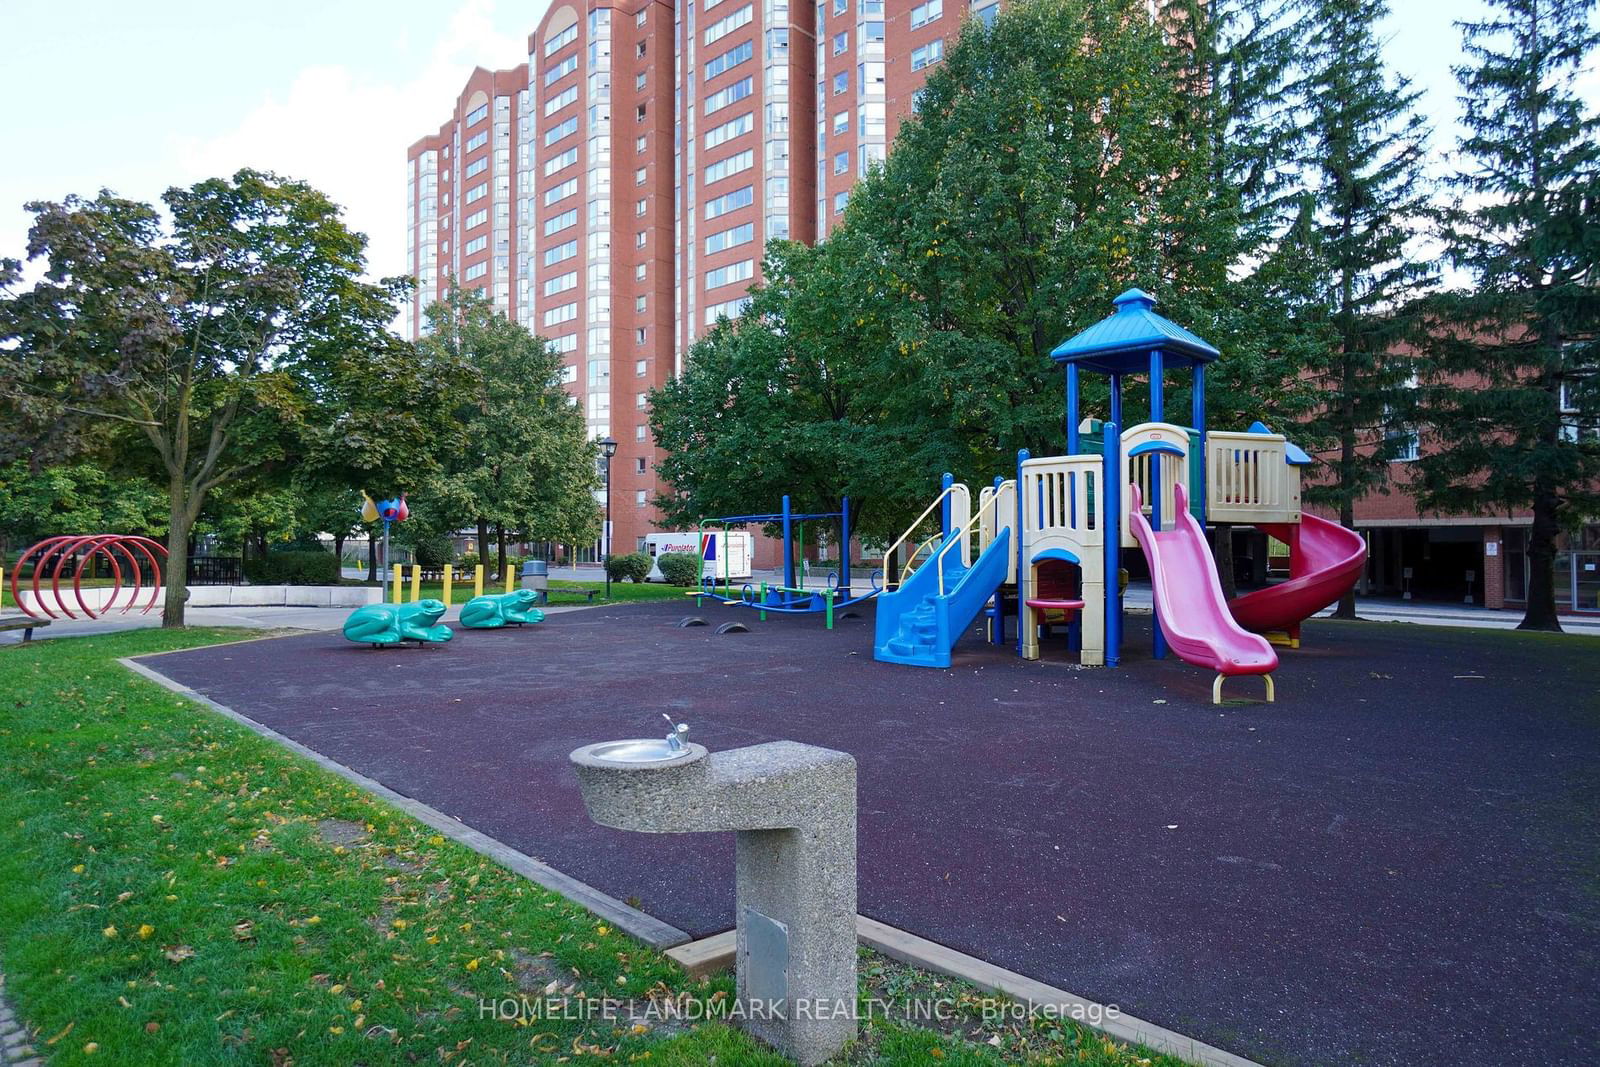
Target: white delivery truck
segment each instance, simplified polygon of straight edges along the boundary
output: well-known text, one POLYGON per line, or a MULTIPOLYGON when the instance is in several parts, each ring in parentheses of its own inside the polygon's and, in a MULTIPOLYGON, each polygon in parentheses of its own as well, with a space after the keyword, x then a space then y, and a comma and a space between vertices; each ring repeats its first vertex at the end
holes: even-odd
POLYGON ((730 581, 749 579, 752 575, 753 535, 747 531, 714 529, 699 533, 693 531, 654 533, 647 535, 645 549, 653 561, 647 581, 665 581, 656 561, 661 554, 671 553, 699 554, 704 561, 703 574, 721 584, 725 576, 730 581))

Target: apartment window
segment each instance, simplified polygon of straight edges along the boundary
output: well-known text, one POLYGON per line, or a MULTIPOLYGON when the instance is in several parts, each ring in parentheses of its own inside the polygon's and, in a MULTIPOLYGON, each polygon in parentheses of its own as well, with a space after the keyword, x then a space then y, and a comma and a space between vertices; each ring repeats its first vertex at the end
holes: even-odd
POLYGON ((834 0, 833 5, 833 15, 838 16, 847 13, 849 6, 849 0, 834 0))
POLYGON ((753 120, 753 112, 748 112, 714 128, 705 134, 705 146, 707 150, 717 147, 732 138, 751 131, 754 125, 753 120))
POLYGON ((637 506, 645 506, 647 502, 647 490, 637 490, 635 496, 635 502, 637 506))
POLYGON ((577 223, 578 213, 577 209, 573 208, 561 214, 548 219, 544 225, 544 232, 547 236, 574 225, 577 223))
POLYGON ((998 14, 999 8, 999 3, 992 3, 980 8, 976 11, 976 15, 983 25, 987 28, 992 26, 998 14))
POLYGON ((482 277, 487 273, 488 265, 485 261, 466 268, 463 275, 464 280, 469 282, 482 277))
POLYGON ((465 125, 470 128, 486 118, 488 113, 488 105, 484 104, 469 113, 465 121, 465 125))
POLYGON ((469 179, 473 177, 487 169, 489 161, 487 156, 470 163, 464 170, 462 176, 464 180, 469 179))
POLYGON ((708 326, 713 325, 721 318, 733 319, 738 317, 749 303, 751 298, 747 295, 737 299, 718 304, 709 305, 705 308, 704 319, 704 324, 708 326))
MULTIPOLYGON (((574 365, 567 365, 562 367, 560 375, 560 382, 563 384, 575 384, 577 377, 577 367, 574 365)), ((571 335, 576 340, 576 335, 571 335)))
POLYGON ((636 201, 636 216, 642 216, 646 213, 647 207, 647 199, 642 198, 636 201))
POLYGON ((838 55, 848 50, 849 44, 849 31, 844 31, 834 36, 832 42, 832 55, 838 55))
POLYGON ((648 305, 648 299, 646 295, 638 295, 635 301, 635 313, 646 313, 648 305))
POLYGON ((704 171, 703 184, 708 185, 753 167, 753 150, 746 150, 709 165, 704 171))
POLYGON ((636 441, 644 441, 646 438, 646 431, 647 427, 643 424, 638 424, 635 429, 635 437, 636 441))
POLYGON ((641 281, 646 280, 648 264, 642 262, 635 265, 635 279, 641 281))
MULTIPOLYGON (((635 333, 635 337, 636 345, 644 345, 647 341, 647 327, 637 327, 635 333)), ((646 361, 640 360, 637 362, 636 373, 642 376, 645 372, 646 361)))
POLYGON ((577 65, 577 54, 568 56, 558 64, 546 72, 544 83, 548 86, 575 70, 577 65))
POLYGON ((705 251, 708 256, 722 250, 750 242, 753 238, 753 223, 745 223, 733 228, 709 235, 705 240, 705 251))
POLYGON ((921 47, 913 50, 911 54, 911 67, 913 71, 919 70, 938 62, 942 59, 943 51, 943 39, 937 39, 921 47))
POLYGON ((647 104, 642 103, 636 106, 636 121, 640 122, 644 121, 647 115, 647 104))
POLYGON ((847 203, 848 197, 848 191, 842 191, 834 195, 833 206, 833 210, 834 214, 842 213, 847 203))
POLYGON ((641 248, 645 247, 647 242, 647 231, 636 232, 636 247, 641 248))
POLYGON ((548 176, 556 173, 568 166, 575 164, 578 158, 578 147, 573 147, 548 160, 544 165, 544 174, 548 176))
POLYGON ((543 292, 545 296, 551 296, 575 288, 578 283, 578 275, 575 270, 548 280, 544 283, 543 292))
POLYGON ((486 182, 478 185, 468 190, 463 198, 463 202, 470 204, 487 195, 488 185, 486 182))
POLYGON ((751 59, 753 54, 753 42, 747 41, 712 59, 706 64, 703 75, 703 80, 708 81, 726 71, 751 59))
POLYGON ((885 40, 885 24, 882 20, 864 23, 864 42, 870 44, 875 43, 882 44, 885 40))
POLYGON ((464 229, 472 229, 487 222, 488 218, 488 213, 487 209, 480 209, 467 217, 464 223, 464 229))
POLYGON ((703 113, 709 115, 727 106, 751 95, 753 91, 753 77, 747 76, 739 81, 731 84, 719 91, 706 96, 703 105, 703 113))
POLYGON ((543 259, 544 265, 550 266, 576 256, 578 251, 578 241, 574 239, 545 250, 543 259))
POLYGON ((550 188, 545 192, 544 201, 546 205, 553 204, 576 193, 578 188, 578 179, 574 177, 550 188))
POLYGON ((735 263, 707 271, 704 279, 707 290, 742 281, 747 281, 753 277, 753 259, 747 259, 735 263))
POLYGON ((647 72, 641 72, 636 75, 635 82, 636 90, 641 91, 645 89, 647 82, 647 72))
POLYGON ((645 58, 647 51, 647 42, 641 41, 636 46, 636 58, 645 58))
POLYGON ((647 167, 641 167, 636 170, 636 185, 640 185, 644 184, 647 178, 647 167))
POLYGON ((578 34, 578 25, 575 23, 546 40, 544 54, 548 56, 576 39, 578 34))
POLYGON ((636 393, 636 410, 645 410, 648 403, 648 395, 645 393, 636 393))
POLYGON ((574 320, 577 316, 578 303, 573 302, 546 311, 543 317, 543 325, 549 326, 574 320))
POLYGON ((559 94, 546 102, 544 109, 544 115, 549 116, 576 102, 578 94, 578 87, 574 85, 568 87, 559 94))
POLYGON ((703 43, 708 46, 737 29, 749 23, 752 18, 752 5, 747 5, 712 24, 704 32, 703 43))
POLYGON ((578 125, 578 119, 575 115, 547 130, 544 139, 544 144, 550 145, 576 132, 578 125))
MULTIPOLYGON (((648 360, 644 359, 636 359, 635 371, 636 377, 643 377, 647 374, 648 360)), ((643 330, 639 331, 642 335, 643 330)))
POLYGON ((642 134, 636 137, 636 154, 642 154, 646 151, 647 143, 647 135, 642 134))
POLYGON ((705 219, 715 218, 742 207, 750 205, 753 201, 753 185, 747 185, 724 195, 707 201, 705 205, 705 219))
POLYGON ((833 119, 833 133, 838 134, 847 133, 850 125, 848 110, 834 114, 833 119))
POLYGON ((927 0, 927 2, 914 6, 911 11, 910 22, 911 29, 915 29, 940 18, 942 14, 942 0, 927 0))
MULTIPOLYGON (((555 338, 551 343, 555 351, 560 354, 575 352, 577 345, 578 335, 574 333, 555 338)), ((576 366, 571 366, 566 369, 572 371, 572 377, 564 380, 571 381, 576 379, 576 366)))
POLYGON ((488 140, 489 131, 485 130, 469 138, 465 144, 463 150, 463 154, 469 154, 478 148, 486 144, 488 140))
POLYGON ((847 71, 838 73, 833 76, 832 91, 835 96, 846 92, 849 87, 849 75, 847 71))
POLYGON ((647 460, 643 457, 636 457, 636 474, 642 475, 647 474, 647 460))
POLYGON ((833 174, 838 175, 843 174, 848 172, 850 155, 849 150, 835 154, 833 158, 833 174))
MULTIPOLYGON (((469 241, 463 246, 462 251, 463 255, 469 256, 484 250, 487 245, 488 237, 485 235, 473 239, 469 241)), ((448 251, 447 246, 445 251, 448 251)))

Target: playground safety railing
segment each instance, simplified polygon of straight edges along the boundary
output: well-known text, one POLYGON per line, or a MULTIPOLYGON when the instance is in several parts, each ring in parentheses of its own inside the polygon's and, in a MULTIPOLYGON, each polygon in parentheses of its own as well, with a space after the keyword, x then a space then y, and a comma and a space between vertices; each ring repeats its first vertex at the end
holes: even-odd
POLYGON ((1287 463, 1285 438, 1281 435, 1223 431, 1210 431, 1205 443, 1207 519, 1214 522, 1247 524, 1260 523, 1294 523, 1299 521, 1301 508, 1300 468, 1287 463))
POLYGON ((987 494, 980 494, 980 505, 978 510, 956 534, 948 539, 932 561, 935 567, 940 597, 946 595, 945 582, 944 556, 957 546, 969 542, 972 531, 980 526, 983 516, 994 509, 1004 494, 992 492, 987 494))
MULTIPOLYGON (((1142 513, 1151 516, 1153 502, 1159 501, 1162 530, 1173 523, 1175 495, 1174 486, 1188 486, 1189 444, 1190 440, 1187 428, 1168 423, 1152 422, 1130 427, 1121 435, 1121 485, 1138 484, 1143 504, 1142 513), (1151 472, 1159 460, 1160 493, 1153 492, 1151 472)), ((1137 543, 1133 536, 1131 522, 1124 521, 1122 525, 1122 547, 1134 547, 1137 543)))
POLYGON ((1086 549, 1104 545, 1104 529, 1098 509, 1103 496, 1100 492, 1103 464, 1102 457, 1091 455, 1041 457, 1024 461, 1021 466, 1025 521, 1024 540, 1030 548, 1046 545, 1055 538, 1086 549))
MULTIPOLYGON (((1014 527, 1016 518, 1016 483, 1014 479, 1001 481, 997 486, 986 486, 980 491, 979 504, 980 516, 978 553, 983 553, 1002 530, 1014 527), (984 508, 988 501, 996 497, 1000 498, 997 506, 985 513, 984 508)), ((1007 571, 1006 584, 1014 584, 1016 580, 1014 559, 1007 571)))
MULTIPOLYGON (((913 537, 926 519, 949 498, 952 505, 952 526, 965 527, 970 506, 970 494, 966 485, 962 483, 953 483, 944 488, 900 536, 885 549, 883 556, 886 566, 886 583, 888 579, 887 565, 894 553, 913 537)), ((907 559, 907 565, 903 569, 901 578, 895 581, 896 585, 900 584, 913 568, 912 563, 926 542, 920 542, 907 559)), ((939 538, 943 536, 942 529, 939 538)))

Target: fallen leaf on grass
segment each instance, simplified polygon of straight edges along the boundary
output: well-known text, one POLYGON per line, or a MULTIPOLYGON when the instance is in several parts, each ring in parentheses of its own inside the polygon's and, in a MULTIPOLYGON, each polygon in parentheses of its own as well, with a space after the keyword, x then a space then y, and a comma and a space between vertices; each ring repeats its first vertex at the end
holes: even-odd
POLYGON ((46 1041, 46 1046, 53 1046, 70 1034, 75 1027, 76 1022, 69 1022, 65 1028, 46 1041))
POLYGON ((196 953, 192 947, 185 945, 178 945, 166 949, 163 954, 168 960, 174 963, 180 963, 194 957, 196 953))

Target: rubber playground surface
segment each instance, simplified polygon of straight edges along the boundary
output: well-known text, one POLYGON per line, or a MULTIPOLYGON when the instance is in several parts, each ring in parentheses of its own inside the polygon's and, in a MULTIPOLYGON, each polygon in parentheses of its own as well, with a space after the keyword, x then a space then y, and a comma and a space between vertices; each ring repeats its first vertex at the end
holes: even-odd
POLYGON ((1260 679, 1229 679, 1224 694, 1249 702, 1212 707, 1209 671, 1149 658, 1148 618, 1131 617, 1122 670, 1078 669, 1047 643, 1043 662, 1027 663, 969 636, 948 672, 880 664, 871 659, 872 611, 826 632, 819 617, 756 618, 744 608, 665 603, 565 612, 525 630, 461 632, 444 648, 368 650, 328 632, 150 657, 147 665, 233 709, 699 937, 732 927, 733 835, 645 835, 600 829, 586 818, 566 754, 586 742, 664 734, 663 711, 692 725, 691 738, 715 750, 784 738, 846 750, 859 760, 861 913, 1268 1064, 1600 1063, 1600 703, 1594 643, 1390 624, 1307 623, 1301 651, 1283 650, 1276 705, 1260 703, 1260 679), (673 625, 688 614, 751 625, 744 635, 673 625))

